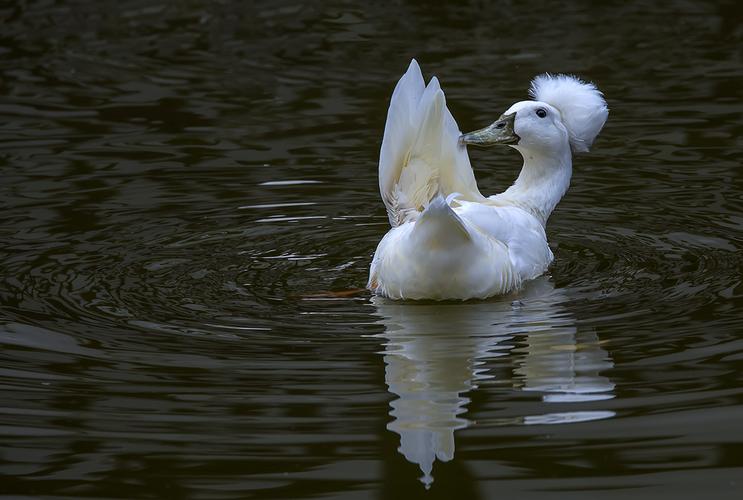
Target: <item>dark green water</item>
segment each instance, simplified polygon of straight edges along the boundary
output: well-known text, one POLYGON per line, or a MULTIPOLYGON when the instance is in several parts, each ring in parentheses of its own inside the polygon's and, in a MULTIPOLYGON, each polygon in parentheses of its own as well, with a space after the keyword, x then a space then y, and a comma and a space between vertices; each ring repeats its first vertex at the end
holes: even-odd
MULTIPOLYGON (((550 498, 742 498, 743 489, 743 178, 741 174, 743 31, 738 5, 692 2, 624 4, 599 9, 587 3, 541 4, 472 2, 448 7, 422 2, 234 3, 80 2, 28 1, 0 8, 0 496, 11 498, 550 498), (596 82, 609 100, 611 116, 592 153, 576 158, 572 187, 547 226, 556 261, 548 274, 513 297, 463 304, 393 304, 362 295, 333 298, 308 298, 318 292, 363 287, 374 246, 388 228, 377 186, 376 165, 389 95, 412 56, 418 58, 427 77, 438 75, 461 129, 480 128, 525 95, 529 80, 540 71, 573 72, 596 82)), ((482 193, 492 194, 507 187, 520 166, 517 153, 508 150, 471 153, 482 193)))

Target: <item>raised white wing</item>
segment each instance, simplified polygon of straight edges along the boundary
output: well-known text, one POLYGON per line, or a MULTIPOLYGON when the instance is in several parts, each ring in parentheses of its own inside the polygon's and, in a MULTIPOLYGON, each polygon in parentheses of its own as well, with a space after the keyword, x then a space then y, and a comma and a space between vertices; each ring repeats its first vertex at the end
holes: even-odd
POLYGON ((460 199, 480 202, 486 200, 478 190, 466 150, 458 144, 460 131, 453 117, 447 108, 443 92, 435 76, 426 87, 418 63, 413 58, 407 71, 399 81, 391 98, 380 155, 379 170, 380 193, 387 209, 390 224, 395 227, 405 222, 415 220, 437 193, 445 195, 457 192, 460 199))

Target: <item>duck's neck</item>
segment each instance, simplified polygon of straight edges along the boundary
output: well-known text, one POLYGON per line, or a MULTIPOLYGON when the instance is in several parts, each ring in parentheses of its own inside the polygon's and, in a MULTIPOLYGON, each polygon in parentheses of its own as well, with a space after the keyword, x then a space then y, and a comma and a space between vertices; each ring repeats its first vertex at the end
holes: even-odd
POLYGON ((542 225, 545 226, 548 218, 569 187, 572 171, 572 157, 568 144, 558 150, 536 152, 528 150, 520 150, 524 160, 522 170, 513 185, 498 197, 530 212, 541 221, 542 225))

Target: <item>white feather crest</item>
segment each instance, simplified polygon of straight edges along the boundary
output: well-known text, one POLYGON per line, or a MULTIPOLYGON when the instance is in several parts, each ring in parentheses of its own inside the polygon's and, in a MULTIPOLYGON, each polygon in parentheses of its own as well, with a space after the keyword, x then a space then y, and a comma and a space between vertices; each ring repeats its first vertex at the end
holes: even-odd
POLYGON ((593 83, 587 83, 574 76, 561 74, 556 75, 544 74, 536 77, 532 80, 529 94, 533 99, 544 102, 558 109, 562 116, 562 120, 568 131, 570 144, 574 152, 587 152, 602 128, 608 116, 608 109, 602 94, 593 83))

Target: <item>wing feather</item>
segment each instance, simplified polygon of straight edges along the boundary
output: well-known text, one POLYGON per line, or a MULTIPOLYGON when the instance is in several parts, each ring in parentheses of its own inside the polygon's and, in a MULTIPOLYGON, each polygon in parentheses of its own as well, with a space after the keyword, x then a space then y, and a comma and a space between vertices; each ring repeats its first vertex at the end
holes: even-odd
POLYGON ((453 117, 447 108, 444 94, 436 77, 434 76, 426 87, 417 61, 412 60, 408 69, 398 83, 391 98, 380 155, 379 172, 380 191, 388 213, 390 224, 394 227, 417 218, 437 193, 448 195, 455 192, 459 194, 459 198, 471 201, 481 201, 485 199, 478 190, 472 169, 465 149, 458 145, 458 139, 461 134, 453 117))

